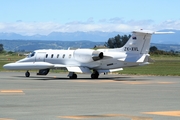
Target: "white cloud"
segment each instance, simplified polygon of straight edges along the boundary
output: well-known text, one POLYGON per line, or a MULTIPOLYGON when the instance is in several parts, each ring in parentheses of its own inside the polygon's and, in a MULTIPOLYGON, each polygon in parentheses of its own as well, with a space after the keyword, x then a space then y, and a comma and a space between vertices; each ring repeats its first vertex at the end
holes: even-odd
POLYGON ((180 20, 174 21, 176 20, 167 20, 158 25, 157 26, 158 29, 163 28, 165 25, 166 29, 175 29, 179 30, 180 28, 180 20))
POLYGON ((59 28, 60 25, 61 27, 61 25, 56 23, 50 22, 34 22, 30 23, 22 22, 17 22, 13 23, 0 23, 0 32, 11 32, 18 33, 23 35, 27 35, 42 34, 48 34, 59 28))
POLYGON ((168 20, 163 22, 159 24, 156 23, 152 20, 138 20, 140 21, 134 20, 124 21, 123 18, 113 18, 108 20, 106 19, 99 20, 98 22, 95 22, 93 18, 89 18, 86 22, 78 21, 74 21, 64 24, 57 23, 53 22, 24 22, 20 20, 16 21, 18 22, 10 23, 4 23, 0 22, 0 32, 12 32, 24 35, 32 35, 37 34, 46 35, 54 31, 59 32, 68 32, 85 31, 83 32, 92 31, 97 31, 110 32, 114 31, 121 32, 131 32, 132 30, 141 29, 155 30, 170 29, 176 29, 180 30, 180 20, 168 20))

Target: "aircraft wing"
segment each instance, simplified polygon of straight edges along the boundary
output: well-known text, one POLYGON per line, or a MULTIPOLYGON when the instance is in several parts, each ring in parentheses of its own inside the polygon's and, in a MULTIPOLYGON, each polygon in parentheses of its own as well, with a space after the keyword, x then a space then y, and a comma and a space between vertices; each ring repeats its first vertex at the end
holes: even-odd
MULTIPOLYGON (((86 73, 92 73, 91 70, 87 67, 65 67, 67 68, 69 72, 73 72, 86 73)), ((123 70, 123 68, 119 68, 117 69, 112 69, 100 70, 96 70, 100 73, 105 73, 118 71, 123 70)))
POLYGON ((47 62, 26 62, 18 63, 20 62, 16 62, 14 63, 9 63, 3 66, 5 69, 14 70, 27 70, 36 69, 40 69, 53 68, 54 66, 55 65, 47 62))
POLYGON ((116 68, 118 69, 113 69, 101 70, 96 70, 100 73, 107 73, 111 72, 120 71, 124 69, 122 68, 116 68))
POLYGON ((55 69, 56 68, 60 68, 67 67, 67 65, 61 64, 54 64, 55 69))
POLYGON ((88 67, 84 67, 80 66, 79 67, 77 66, 73 66, 75 67, 72 66, 70 67, 66 67, 69 72, 73 72, 86 73, 91 73, 90 69, 88 67))
POLYGON ((56 68, 60 67, 58 68, 62 67, 66 67, 69 72, 73 72, 84 73, 91 73, 90 69, 88 67, 80 66, 64 65, 62 64, 55 64, 54 67, 56 68))

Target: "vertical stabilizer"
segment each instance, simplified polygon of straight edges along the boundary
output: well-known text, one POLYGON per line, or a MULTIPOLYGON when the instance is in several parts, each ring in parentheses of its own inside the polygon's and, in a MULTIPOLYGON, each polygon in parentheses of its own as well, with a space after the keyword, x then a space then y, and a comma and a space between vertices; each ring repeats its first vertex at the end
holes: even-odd
POLYGON ((139 31, 133 31, 132 34, 131 38, 128 41, 122 48, 124 52, 125 51, 127 53, 134 53, 147 54, 149 52, 150 42, 152 34, 154 34, 154 32, 150 31, 141 30, 139 31))
POLYGON ((152 34, 166 34, 175 33, 173 32, 156 32, 145 30, 136 30, 138 31, 133 31, 132 34, 131 38, 128 41, 121 49, 121 50, 126 52, 127 53, 135 53, 144 54, 148 54, 150 45, 150 42, 152 34))

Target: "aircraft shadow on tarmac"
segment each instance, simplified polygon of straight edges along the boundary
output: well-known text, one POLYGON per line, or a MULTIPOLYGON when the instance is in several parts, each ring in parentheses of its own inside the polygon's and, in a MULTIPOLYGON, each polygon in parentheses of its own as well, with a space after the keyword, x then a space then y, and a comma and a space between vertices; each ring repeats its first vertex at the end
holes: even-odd
POLYGON ((28 79, 31 80, 40 80, 44 81, 55 80, 66 80, 70 81, 83 80, 87 80, 94 81, 98 80, 99 81, 103 80, 103 81, 107 80, 108 81, 110 80, 118 82, 119 81, 146 81, 151 79, 146 78, 148 79, 140 78, 142 79, 138 78, 135 78, 131 76, 131 77, 126 76, 128 77, 121 76, 117 77, 118 76, 111 77, 113 76, 105 77, 99 77, 98 79, 94 79, 82 77, 75 79, 71 79, 67 77, 55 77, 41 76, 32 76, 27 78, 28 77, 22 76, 14 76, 12 77, 26 78, 28 80, 28 79))

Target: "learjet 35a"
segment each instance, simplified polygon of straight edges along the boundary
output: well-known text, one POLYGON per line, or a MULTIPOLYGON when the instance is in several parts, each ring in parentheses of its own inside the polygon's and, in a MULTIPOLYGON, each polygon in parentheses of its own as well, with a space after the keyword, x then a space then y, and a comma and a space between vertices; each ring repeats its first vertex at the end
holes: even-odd
POLYGON ((26 78, 27 77, 31 76, 29 70, 37 69, 40 72, 36 74, 39 75, 46 75, 48 74, 50 69, 65 67, 69 72, 68 77, 74 79, 78 78, 76 73, 91 73, 91 77, 92 79, 96 79, 98 78, 100 73, 105 73, 123 70, 124 67, 132 67, 144 65, 148 64, 152 61, 149 57, 150 55, 148 54, 150 45, 150 41, 152 34, 158 34, 173 33, 171 32, 156 32, 144 30, 137 30, 132 32, 132 36, 130 38, 124 46, 120 48, 110 49, 99 49, 95 50, 91 49, 83 49, 69 50, 71 49, 65 50, 36 50, 30 54, 25 58, 18 61, 14 63, 9 63, 2 66, 6 69, 11 70, 28 70, 25 74, 26 78))

